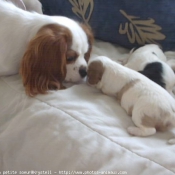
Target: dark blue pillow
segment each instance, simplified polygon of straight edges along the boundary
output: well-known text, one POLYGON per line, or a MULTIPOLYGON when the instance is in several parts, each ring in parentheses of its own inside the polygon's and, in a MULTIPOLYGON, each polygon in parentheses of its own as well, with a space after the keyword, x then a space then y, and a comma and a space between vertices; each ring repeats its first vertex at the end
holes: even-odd
POLYGON ((130 49, 134 47, 138 47, 145 44, 150 43, 156 43, 162 46, 163 50, 175 50, 175 19, 174 21, 175 13, 175 1, 173 0, 145 1, 147 0, 40 0, 43 5, 43 9, 45 14, 50 15, 59 15, 66 16, 85 23, 89 24, 94 32, 95 37, 102 40, 118 44, 125 47, 130 49))

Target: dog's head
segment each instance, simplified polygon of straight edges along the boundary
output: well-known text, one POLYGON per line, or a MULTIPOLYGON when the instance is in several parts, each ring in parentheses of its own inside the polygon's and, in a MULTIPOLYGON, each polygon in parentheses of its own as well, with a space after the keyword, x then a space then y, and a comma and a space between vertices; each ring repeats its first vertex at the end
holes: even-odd
POLYGON ((81 25, 70 19, 62 17, 56 19, 59 24, 49 24, 44 26, 39 30, 34 38, 29 42, 28 47, 22 59, 21 68, 20 72, 22 76, 24 86, 27 94, 31 96, 38 94, 45 94, 49 90, 55 90, 63 88, 62 81, 73 82, 77 82, 82 80, 87 74, 86 70, 87 68, 87 63, 89 59, 92 47, 93 37, 91 30, 85 26, 81 25))
POLYGON ((87 83, 92 86, 96 86, 95 87, 101 82, 103 75, 103 74, 105 70, 103 63, 101 60, 94 60, 90 62, 88 66, 87 77, 87 83))

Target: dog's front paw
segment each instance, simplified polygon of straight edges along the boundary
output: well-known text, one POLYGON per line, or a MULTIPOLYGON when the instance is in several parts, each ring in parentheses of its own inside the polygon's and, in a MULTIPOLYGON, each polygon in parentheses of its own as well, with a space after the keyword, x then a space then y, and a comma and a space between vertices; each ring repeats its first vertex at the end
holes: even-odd
POLYGON ((128 133, 134 136, 138 136, 139 134, 139 128, 137 127, 131 127, 133 126, 127 128, 128 133))
POLYGON ((127 129, 129 134, 136 136, 148 136, 152 135, 156 133, 156 129, 155 128, 151 128, 141 127, 142 128, 136 127, 128 127, 128 129, 127 129))

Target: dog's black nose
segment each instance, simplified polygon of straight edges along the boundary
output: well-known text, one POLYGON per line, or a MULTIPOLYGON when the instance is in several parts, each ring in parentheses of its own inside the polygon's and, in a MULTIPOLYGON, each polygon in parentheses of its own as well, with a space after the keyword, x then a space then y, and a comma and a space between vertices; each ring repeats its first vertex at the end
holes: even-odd
POLYGON ((86 67, 82 66, 84 67, 80 67, 79 72, 80 75, 83 79, 87 74, 86 67))

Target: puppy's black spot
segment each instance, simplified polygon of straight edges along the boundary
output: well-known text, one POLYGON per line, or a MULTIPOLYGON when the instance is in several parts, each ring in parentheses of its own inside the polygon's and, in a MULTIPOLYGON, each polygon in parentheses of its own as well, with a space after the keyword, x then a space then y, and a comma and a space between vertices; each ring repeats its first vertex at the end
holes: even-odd
POLYGON ((139 71, 139 72, 147 77, 162 87, 165 88, 166 85, 163 78, 163 68, 161 63, 159 62, 155 62, 147 64, 143 70, 144 71, 139 71))

